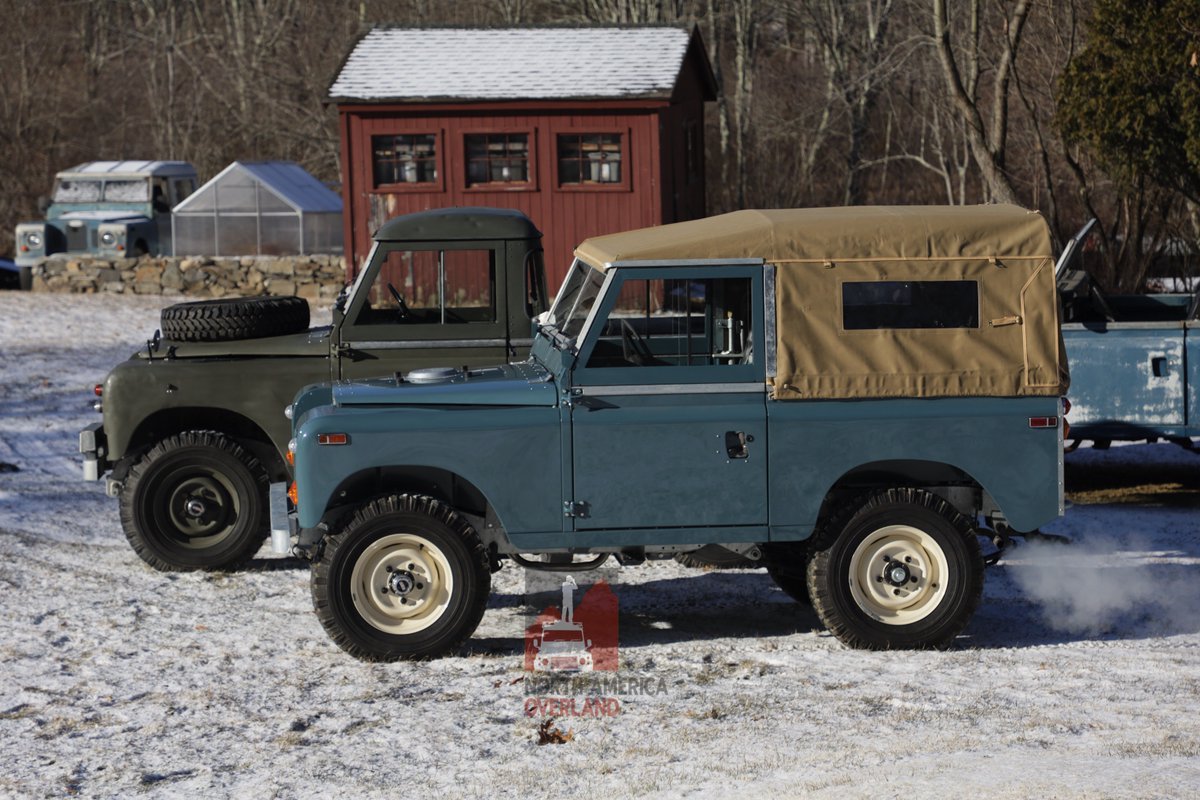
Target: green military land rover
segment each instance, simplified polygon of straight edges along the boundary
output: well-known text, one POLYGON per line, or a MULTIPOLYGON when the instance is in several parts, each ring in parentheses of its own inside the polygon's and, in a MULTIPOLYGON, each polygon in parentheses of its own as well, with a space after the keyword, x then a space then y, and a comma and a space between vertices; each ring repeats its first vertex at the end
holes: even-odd
POLYGON ((541 316, 529 361, 479 369, 418 369, 375 380, 345 380, 304 390, 291 407, 295 460, 295 548, 313 560, 311 587, 317 615, 334 641, 356 657, 373 660, 437 656, 458 648, 482 619, 492 574, 508 561, 534 569, 585 569, 611 557, 626 565, 716 547, 763 565, 786 592, 811 604, 828 629, 851 647, 947 647, 964 629, 981 597, 984 565, 978 535, 1033 530, 1063 513, 1063 394, 1067 386, 1050 236, 1042 216, 1013 206, 885 207, 750 211, 585 240, 551 310, 541 316))
POLYGON ((166 570, 216 569, 233 566, 257 551, 268 533, 269 505, 284 506, 283 493, 290 475, 286 448, 291 428, 280 412, 302 386, 316 382, 380 375, 439 364, 484 365, 526 357, 532 339, 531 318, 544 311, 547 303, 539 230, 519 211, 463 208, 423 212, 393 219, 376 231, 374 246, 359 276, 334 306, 332 326, 310 328, 307 302, 296 297, 201 301, 164 309, 161 330, 144 348, 113 369, 96 389, 104 419, 80 432, 85 480, 107 476, 107 493, 119 498, 121 524, 134 550, 153 567, 166 570))

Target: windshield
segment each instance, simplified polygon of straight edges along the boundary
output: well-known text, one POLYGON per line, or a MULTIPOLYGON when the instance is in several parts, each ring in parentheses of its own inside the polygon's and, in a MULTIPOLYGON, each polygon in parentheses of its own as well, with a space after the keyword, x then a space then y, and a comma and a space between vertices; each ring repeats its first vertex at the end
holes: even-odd
POLYGON ((101 182, 97 180, 71 180, 65 179, 58 182, 53 195, 54 202, 61 203, 72 203, 99 202, 101 195, 101 182))
POLYGON ((149 181, 145 179, 127 179, 106 181, 82 179, 62 179, 57 182, 53 195, 53 201, 57 203, 76 203, 99 202, 143 203, 149 201, 149 181))
POLYGON ((111 180, 104 183, 104 200, 111 202, 145 202, 149 200, 149 181, 142 179, 133 180, 111 180))
POLYGON ((562 334, 568 337, 578 336, 599 293, 605 278, 604 273, 580 261, 576 261, 568 275, 559 297, 550 312, 549 323, 558 327, 562 334))

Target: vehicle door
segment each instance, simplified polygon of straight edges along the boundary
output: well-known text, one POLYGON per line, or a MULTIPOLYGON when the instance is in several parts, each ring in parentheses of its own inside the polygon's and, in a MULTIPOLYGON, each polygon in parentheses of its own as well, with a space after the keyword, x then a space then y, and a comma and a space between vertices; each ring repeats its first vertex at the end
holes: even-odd
POLYGON ((412 245, 379 244, 352 292, 339 332, 337 378, 375 377, 424 367, 502 364, 509 360, 505 310, 507 306, 507 283, 498 275, 504 255, 504 244, 472 242, 412 245))
POLYGON ((1163 426, 1182 426, 1186 424, 1186 371, 1188 367, 1184 346, 1186 322, 1108 322, 1063 324, 1062 329, 1071 375, 1070 397, 1073 407, 1069 420, 1073 426, 1101 426, 1111 435, 1136 435, 1138 426, 1147 427, 1146 435, 1163 426))
POLYGON ((583 329, 571 390, 572 495, 568 509, 576 530, 765 525, 767 520, 763 315, 762 298, 762 264, 754 266, 702 265, 691 267, 610 269, 597 307, 583 329))

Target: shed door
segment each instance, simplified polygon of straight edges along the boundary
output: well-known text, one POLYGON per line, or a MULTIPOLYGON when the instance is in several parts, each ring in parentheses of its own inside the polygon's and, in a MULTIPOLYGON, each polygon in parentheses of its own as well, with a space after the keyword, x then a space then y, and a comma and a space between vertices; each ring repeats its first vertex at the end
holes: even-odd
POLYGON ((767 524, 765 387, 761 363, 761 302, 751 302, 760 293, 761 269, 708 267, 694 273, 624 269, 613 279, 585 336, 574 378, 575 405, 572 410, 573 509, 576 530, 763 525, 767 524))

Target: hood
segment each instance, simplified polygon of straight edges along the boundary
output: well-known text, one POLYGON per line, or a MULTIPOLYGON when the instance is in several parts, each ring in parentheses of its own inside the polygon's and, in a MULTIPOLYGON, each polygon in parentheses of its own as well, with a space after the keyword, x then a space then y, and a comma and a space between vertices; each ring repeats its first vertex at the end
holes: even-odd
POLYGON ((90 223, 113 222, 129 222, 148 219, 145 215, 136 209, 124 208, 115 208, 115 209, 81 210, 69 211, 57 214, 51 213, 48 218, 67 221, 76 220, 85 221, 90 223))
POLYGON ((448 368, 417 370, 399 378, 334 383, 333 394, 335 406, 405 405, 546 406, 554 406, 557 402, 557 392, 549 372, 532 360, 523 363, 467 370, 448 368))
MULTIPOLYGON (((315 327, 303 332, 281 336, 237 340, 222 342, 180 342, 163 338, 153 355, 155 359, 171 356, 178 359, 193 358, 301 357, 327 357, 329 353, 329 338, 332 326, 315 327)), ((134 355, 143 359, 147 357, 147 350, 145 345, 134 355)))

